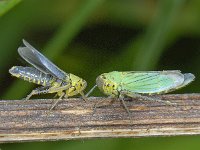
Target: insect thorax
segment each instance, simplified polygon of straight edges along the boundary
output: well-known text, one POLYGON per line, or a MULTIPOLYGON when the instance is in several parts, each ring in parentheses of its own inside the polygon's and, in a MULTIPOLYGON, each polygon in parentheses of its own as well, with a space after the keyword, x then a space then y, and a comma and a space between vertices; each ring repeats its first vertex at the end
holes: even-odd
POLYGON ((76 95, 81 92, 86 88, 87 84, 87 82, 81 78, 73 74, 69 74, 70 86, 68 90, 66 90, 66 94, 67 96, 71 96, 76 95))
POLYGON ((114 97, 118 97, 119 95, 118 88, 118 84, 114 82, 113 82, 105 77, 104 75, 99 75, 101 76, 97 77, 96 82, 97 85, 102 92, 107 95, 114 97))

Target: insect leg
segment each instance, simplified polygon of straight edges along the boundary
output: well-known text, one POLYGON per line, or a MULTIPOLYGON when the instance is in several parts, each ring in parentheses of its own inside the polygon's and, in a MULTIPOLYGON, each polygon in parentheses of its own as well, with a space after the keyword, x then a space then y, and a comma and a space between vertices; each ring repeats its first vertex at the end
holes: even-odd
POLYGON ((96 85, 91 88, 93 89, 89 89, 91 90, 84 96, 88 97, 93 91, 97 86, 98 85, 96 85))
POLYGON ((132 121, 131 114, 124 100, 124 96, 121 94, 120 93, 119 98, 123 105, 128 114, 131 124, 132 124, 132 121))
MULTIPOLYGON (((61 99, 62 101, 62 99, 65 95, 65 93, 61 91, 68 89, 70 86, 71 85, 64 85, 66 86, 56 87, 52 87, 48 89, 48 93, 51 93, 62 92, 60 96, 56 101, 51 107, 50 110, 52 110, 57 104, 61 99)), ((56 96, 58 95, 57 93, 56 96)))
POLYGON ((87 102, 87 98, 83 92, 81 90, 80 94, 85 102, 87 102))
POLYGON ((144 95, 137 94, 138 98, 141 98, 142 100, 153 101, 163 103, 167 105, 178 105, 176 103, 172 103, 172 102, 159 99, 147 96, 142 96, 144 95))
POLYGON ((59 95, 57 93, 56 93, 53 98, 55 98, 59 95))
POLYGON ((47 92, 52 93, 57 93, 55 92, 63 91, 69 88, 71 86, 69 84, 64 86, 58 87, 53 87, 49 88, 49 91, 47 92))
POLYGON ((127 96, 133 98, 137 98, 147 101, 152 101, 164 103, 168 105, 176 105, 176 103, 171 103, 173 102, 158 99, 148 96, 145 96, 137 93, 133 93, 124 91, 122 93, 127 96))
POLYGON ((28 96, 27 94, 27 98, 26 96, 25 100, 29 100, 31 96, 40 94, 44 94, 48 93, 48 91, 49 87, 41 87, 37 88, 33 90, 32 91, 28 96))
POLYGON ((107 97, 112 99, 107 103, 105 105, 105 100, 102 101, 98 101, 98 102, 94 104, 93 109, 93 115, 96 111, 96 108, 102 107, 106 106, 111 105, 114 103, 115 99, 113 99, 113 96, 111 96, 107 97))
POLYGON ((63 100, 61 99, 65 96, 65 92, 62 92, 62 94, 60 96, 52 106, 51 106, 50 110, 52 110, 57 104, 60 100, 63 100))

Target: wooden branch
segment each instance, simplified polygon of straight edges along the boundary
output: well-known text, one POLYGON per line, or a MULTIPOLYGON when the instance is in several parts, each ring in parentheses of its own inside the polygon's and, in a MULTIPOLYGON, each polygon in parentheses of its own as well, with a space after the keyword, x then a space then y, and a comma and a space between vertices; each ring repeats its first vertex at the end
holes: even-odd
POLYGON ((89 98, 87 103, 82 100, 83 99, 77 98, 69 99, 61 101, 55 108, 54 110, 50 111, 49 110, 54 100, 50 99, 40 100, 30 100, 26 101, 20 100, 0 100, 0 143, 9 142, 34 141, 65 140, 88 138, 127 137, 136 137, 182 135, 189 135, 200 134, 200 94, 180 94, 176 95, 172 95, 166 95, 158 96, 158 99, 168 100, 177 104, 177 106, 171 106, 158 102, 144 101, 133 99, 126 100, 126 104, 130 111, 132 116, 131 123, 129 116, 118 99, 111 105, 105 107, 97 108, 95 112, 93 112, 93 106, 98 101, 104 101, 107 103, 112 99, 106 98, 89 98))

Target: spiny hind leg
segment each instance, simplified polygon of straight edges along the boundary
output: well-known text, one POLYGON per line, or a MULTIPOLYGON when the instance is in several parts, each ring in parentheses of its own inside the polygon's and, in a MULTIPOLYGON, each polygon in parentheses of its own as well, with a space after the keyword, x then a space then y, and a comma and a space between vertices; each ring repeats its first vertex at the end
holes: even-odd
POLYGON ((61 99, 65 96, 66 98, 65 92, 60 93, 62 94, 56 94, 60 96, 59 97, 54 103, 51 107, 50 110, 52 110, 57 104, 60 100, 63 100, 61 99))
POLYGON ((127 96, 133 98, 139 98, 139 101, 141 99, 147 101, 152 101, 164 103, 168 105, 176 105, 176 103, 172 103, 172 102, 159 99, 155 98, 157 97, 145 96, 137 93, 133 93, 124 91, 122 93, 127 96))
POLYGON ((32 97, 30 96, 41 94, 46 94, 50 92, 48 92, 49 88, 50 87, 39 87, 33 90, 32 91, 28 96, 27 94, 27 98, 26 96, 25 100, 28 100, 32 97))

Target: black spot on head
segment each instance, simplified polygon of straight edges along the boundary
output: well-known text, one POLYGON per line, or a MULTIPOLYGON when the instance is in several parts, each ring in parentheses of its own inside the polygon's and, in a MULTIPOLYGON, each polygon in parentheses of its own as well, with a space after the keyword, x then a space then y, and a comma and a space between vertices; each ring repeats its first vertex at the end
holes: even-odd
POLYGON ((106 79, 106 77, 102 75, 102 78, 105 79, 106 79))

